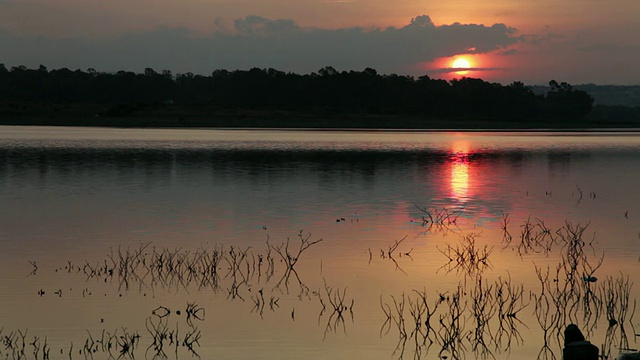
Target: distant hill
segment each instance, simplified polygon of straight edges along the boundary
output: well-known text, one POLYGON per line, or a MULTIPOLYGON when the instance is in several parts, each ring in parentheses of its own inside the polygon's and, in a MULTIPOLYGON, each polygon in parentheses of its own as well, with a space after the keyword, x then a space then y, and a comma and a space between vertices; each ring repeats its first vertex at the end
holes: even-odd
MULTIPOLYGON (((594 105, 624 106, 635 107, 640 106, 640 85, 625 86, 615 85, 606 85, 585 84, 581 85, 573 85, 575 89, 584 91, 591 95, 594 99, 594 105)), ((535 85, 531 87, 534 93, 540 95, 546 94, 550 87, 546 86, 535 85)))

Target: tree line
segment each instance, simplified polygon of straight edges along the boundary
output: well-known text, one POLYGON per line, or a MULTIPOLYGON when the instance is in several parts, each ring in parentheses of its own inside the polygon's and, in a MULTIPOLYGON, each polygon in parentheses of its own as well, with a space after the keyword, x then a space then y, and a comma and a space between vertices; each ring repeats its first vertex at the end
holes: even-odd
POLYGON ((586 116, 592 110, 593 98, 585 92, 573 88, 570 84, 551 81, 547 94, 536 94, 521 82, 514 82, 508 85, 488 82, 481 79, 466 77, 447 81, 426 76, 380 75, 375 69, 367 68, 362 71, 338 71, 330 66, 309 74, 299 74, 271 69, 229 70, 215 70, 209 76, 189 73, 173 74, 168 69, 158 72, 148 67, 142 74, 123 70, 115 73, 98 72, 91 68, 86 71, 63 69, 49 70, 43 66, 33 70, 20 65, 9 69, 0 63, 0 101, 30 101, 68 103, 87 103, 126 106, 182 106, 193 107, 204 106, 217 109, 248 109, 326 113, 331 114, 373 114, 423 116, 429 118, 464 118, 501 119, 549 119, 578 120, 586 116))

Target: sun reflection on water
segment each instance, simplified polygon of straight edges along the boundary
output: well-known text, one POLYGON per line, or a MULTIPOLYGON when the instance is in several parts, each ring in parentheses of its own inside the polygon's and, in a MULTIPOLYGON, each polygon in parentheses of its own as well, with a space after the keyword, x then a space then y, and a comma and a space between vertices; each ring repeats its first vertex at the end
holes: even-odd
POLYGON ((466 201, 469 196, 469 144, 465 141, 455 141, 452 146, 451 158, 452 162, 451 169, 451 180, 450 178, 451 193, 452 197, 462 202, 466 201))
POLYGON ((464 162, 456 162, 452 164, 451 177, 451 186, 452 196, 458 200, 463 201, 468 198, 469 177, 468 170, 468 163, 464 162))

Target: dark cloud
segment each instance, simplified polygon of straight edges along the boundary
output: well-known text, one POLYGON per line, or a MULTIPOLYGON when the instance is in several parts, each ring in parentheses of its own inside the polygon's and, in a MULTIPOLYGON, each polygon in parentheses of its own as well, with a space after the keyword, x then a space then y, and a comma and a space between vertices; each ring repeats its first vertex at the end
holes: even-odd
POLYGON ((634 45, 626 46, 615 44, 594 44, 596 45, 583 46, 577 47, 577 50, 583 52, 606 52, 610 53, 617 52, 621 53, 623 52, 638 53, 640 50, 640 45, 634 45))
POLYGON ((236 19, 234 23, 235 25, 235 29, 242 35, 246 35, 253 36, 258 35, 264 36, 288 34, 302 30, 293 20, 271 20, 261 17, 252 15, 244 18, 236 19))
POLYGON ((536 45, 540 45, 548 43, 559 40, 564 36, 554 33, 545 33, 547 34, 540 35, 534 34, 530 34, 522 35, 522 41, 531 44, 536 45))
POLYGON ((115 39, 97 40, 82 38, 52 39, 41 37, 19 37, 0 30, 0 46, 3 50, 3 62, 13 65, 22 64, 31 67, 43 64, 51 68, 65 67, 85 69, 91 67, 104 71, 127 69, 138 71, 150 66, 157 70, 168 69, 178 72, 208 73, 217 68, 238 69, 271 67, 287 71, 302 72, 311 72, 328 65, 341 69, 361 69, 365 67, 373 67, 383 71, 409 69, 415 64, 462 53, 482 53, 505 48, 521 40, 514 29, 502 24, 488 26, 477 24, 453 24, 436 26, 428 15, 422 15, 415 18, 405 27, 373 28, 356 27, 336 29, 304 28, 292 20, 272 20, 257 16, 249 16, 235 20, 233 31, 219 31, 207 36, 197 35, 184 28, 160 28, 147 32, 128 34, 115 39))

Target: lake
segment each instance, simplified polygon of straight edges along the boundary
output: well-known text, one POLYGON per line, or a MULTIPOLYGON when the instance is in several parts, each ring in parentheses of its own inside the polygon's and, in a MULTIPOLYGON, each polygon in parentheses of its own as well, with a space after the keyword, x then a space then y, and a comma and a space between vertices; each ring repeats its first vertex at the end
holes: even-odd
POLYGON ((613 356, 639 346, 640 314, 636 314, 640 274, 640 132, 439 132, 64 128, 1 126, 0 131, 0 307, 0 357, 101 358, 145 358, 314 359, 562 358, 564 327, 574 322, 602 354, 613 356))

